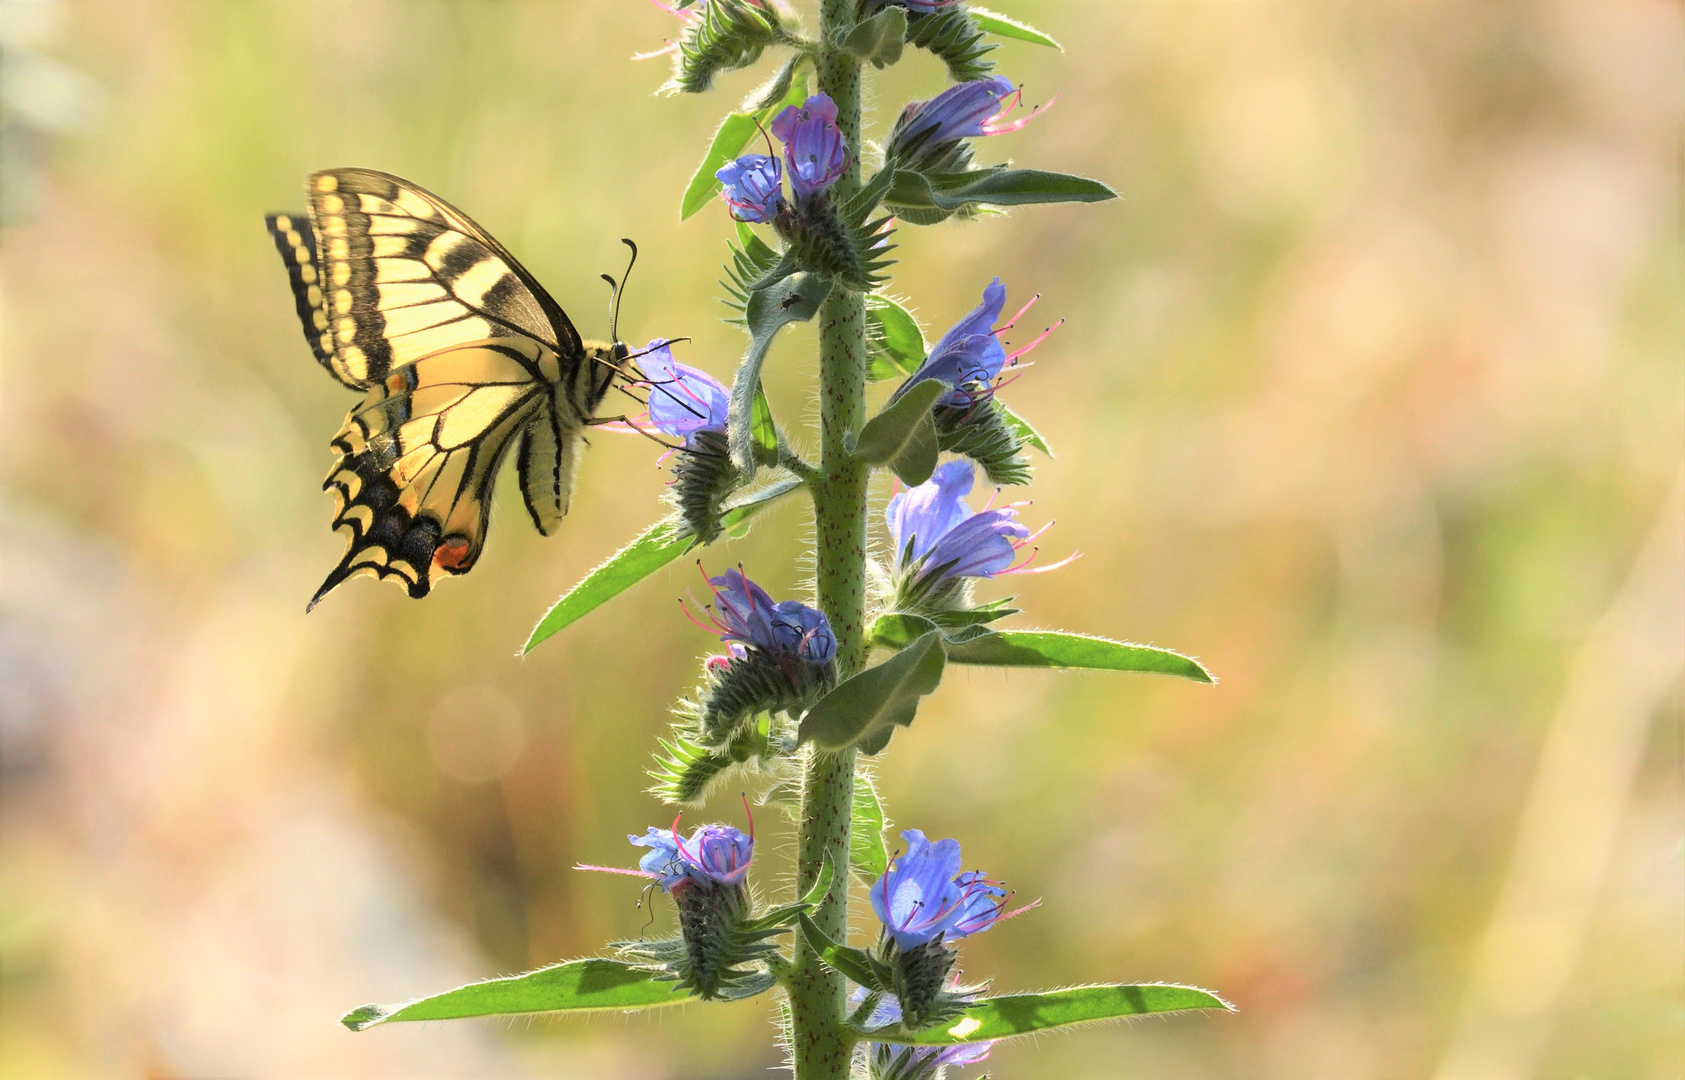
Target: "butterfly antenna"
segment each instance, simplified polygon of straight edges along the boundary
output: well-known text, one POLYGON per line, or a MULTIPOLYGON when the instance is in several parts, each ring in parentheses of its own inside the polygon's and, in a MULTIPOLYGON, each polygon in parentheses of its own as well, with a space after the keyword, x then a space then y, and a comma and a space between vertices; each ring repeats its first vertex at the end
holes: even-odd
MULTIPOLYGON (((620 286, 614 288, 611 294, 610 327, 610 339, 617 344, 620 340, 617 327, 621 300, 624 290, 624 286, 637 259, 638 249, 635 243, 629 238, 622 238, 622 242, 628 246, 631 252, 627 267, 623 273, 620 286)), ((613 286, 613 279, 605 276, 613 286)))

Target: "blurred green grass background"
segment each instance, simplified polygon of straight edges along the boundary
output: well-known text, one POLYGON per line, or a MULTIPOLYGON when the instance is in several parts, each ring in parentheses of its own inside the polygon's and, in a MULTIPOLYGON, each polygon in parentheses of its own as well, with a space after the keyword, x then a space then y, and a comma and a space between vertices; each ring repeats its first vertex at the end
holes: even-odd
MULTIPOLYGON (((1043 905, 965 946, 966 972, 1007 991, 1096 980, 1183 981, 1217 989, 1241 1012, 1098 1029, 996 1050, 995 1077, 1677 1077, 1685 1067, 1685 906, 1680 718, 1682 341, 1680 8, 1660 0, 999 1, 1065 42, 1065 54, 1007 42, 999 69, 1055 109, 979 154, 1105 178, 1123 197, 1100 207, 1033 208, 982 223, 900 231, 895 285, 936 335, 997 275, 1059 329, 1009 394, 1058 451, 1029 490, 1049 553, 1085 552, 1072 568, 1011 582, 1031 624, 1100 632, 1196 654, 1223 679, 1215 689, 1155 678, 957 671, 877 768, 892 819, 964 842, 965 855, 1043 905)), ((480 567, 418 604, 388 585, 353 581, 306 619, 302 605, 341 552, 319 484, 348 396, 310 361, 261 214, 302 206, 300 180, 317 167, 363 164, 411 177, 469 211, 538 275, 589 337, 605 334, 603 271, 620 272, 623 234, 643 246, 621 324, 628 340, 690 335, 680 356, 727 379, 743 344, 715 300, 729 222, 717 206, 680 225, 677 199, 717 120, 759 77, 739 73, 707 97, 659 98, 665 61, 629 62, 675 29, 647 2, 6 2, 1 499, 3 503, 0 1073, 22 1077, 372 1076, 750 1077, 776 1064, 769 1000, 630 1018, 402 1027, 353 1037, 333 1023, 340 1011, 586 953, 645 924, 629 883, 568 868, 630 859, 623 837, 669 816, 641 791, 653 739, 710 644, 674 610, 696 570, 681 562, 520 661, 514 652, 550 600, 657 516, 663 477, 637 437, 595 437, 562 535, 542 541, 505 489, 480 567)), ((803 584, 807 511, 793 503, 703 558, 714 568, 740 561, 778 594, 803 584)), ((800 329, 775 348, 766 384, 788 428, 813 417, 811 329, 800 329)), ((868 127, 880 138, 903 100, 936 92, 942 71, 921 54, 874 81, 868 127)), ((771 810, 761 816, 764 889, 788 855, 771 810)))

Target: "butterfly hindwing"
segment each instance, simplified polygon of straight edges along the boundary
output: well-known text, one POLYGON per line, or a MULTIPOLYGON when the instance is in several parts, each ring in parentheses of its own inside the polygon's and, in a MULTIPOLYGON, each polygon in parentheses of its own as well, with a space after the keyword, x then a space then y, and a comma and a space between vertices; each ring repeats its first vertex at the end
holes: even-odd
POLYGON ((550 422, 558 414, 551 401, 558 374, 556 353, 526 338, 496 338, 466 344, 417 359, 369 388, 363 403, 351 412, 332 445, 340 457, 324 485, 336 498, 335 527, 349 530, 348 551, 311 602, 359 571, 400 579, 413 598, 428 594, 436 572, 463 574, 473 567, 482 549, 496 474, 516 436, 538 427, 560 434, 566 446, 578 438, 578 423, 565 432, 550 422))
POLYGON ((342 381, 371 385, 417 358, 474 341, 500 336, 529 337, 567 360, 584 359, 580 337, 558 305, 509 253, 465 215, 429 192, 385 173, 360 169, 337 169, 314 174, 307 183, 326 320, 334 347, 332 365, 342 381))

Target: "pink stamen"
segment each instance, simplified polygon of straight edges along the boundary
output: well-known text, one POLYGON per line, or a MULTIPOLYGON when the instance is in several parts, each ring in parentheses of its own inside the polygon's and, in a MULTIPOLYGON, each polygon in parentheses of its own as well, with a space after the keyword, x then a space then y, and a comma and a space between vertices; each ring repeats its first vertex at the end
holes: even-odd
POLYGON ((666 45, 661 49, 645 52, 632 54, 630 59, 634 61, 643 61, 670 54, 678 49, 679 43, 668 39, 666 45))
POLYGON ((1020 549, 1024 546, 1031 544, 1036 540, 1052 526, 1053 522, 1049 521, 1029 535, 1021 540, 1012 542, 1015 549, 1020 549))
POLYGON ((1032 108, 1028 114, 1017 120, 1006 123, 998 123, 1022 102, 1022 86, 1012 96, 1002 99, 1003 103, 1012 102, 993 117, 982 125, 984 135, 989 136, 1013 132, 1022 128, 1036 118, 1041 112, 1051 108, 1058 98, 1057 93, 1044 104, 1032 108))
POLYGON ((1012 329, 1020 318, 1022 318, 1042 296, 1038 293, 1033 295, 1013 317, 1007 323, 992 332, 997 335, 1012 329))
POLYGON ((990 392, 996 392, 1009 386, 1023 376, 1029 367, 1034 366, 1030 364, 1018 366, 1015 361, 1011 361, 1008 365, 1014 368, 1014 372, 1009 376, 998 377, 990 392))
POLYGON ((1083 553, 1080 550, 1055 563, 1041 566, 1031 566, 1040 549, 1032 549, 1030 556, 1022 563, 1016 566, 1010 567, 995 576, 1003 576, 1009 574, 1038 574, 1056 570, 1068 565, 1081 557, 1083 553))
MULTIPOLYGON (((717 636, 725 631, 724 627, 714 620, 714 625, 710 625, 701 621, 689 611, 681 598, 680 602, 681 611, 690 622, 700 629, 710 634, 717 636)), ((691 602, 695 602, 693 596, 691 602)))
MULTIPOLYGON (((1037 900, 1022 906, 1012 911, 1002 914, 997 921, 1003 921, 1037 908, 1041 905, 1042 901, 1038 898, 1037 900)), ((1000 906, 1005 908, 1005 899, 1000 906)))
POLYGON ((657 875, 640 870, 618 867, 610 867, 591 864, 575 864, 573 869, 580 870, 604 872, 639 877, 648 880, 659 880, 657 875))
POLYGON ((1008 361, 1013 361, 1034 349, 1063 324, 1065 321, 1062 317, 1058 322, 1048 327, 1035 339, 1028 345, 1008 355, 1008 361))
POLYGON ((748 834, 752 845, 754 838, 754 823, 752 813, 746 797, 746 793, 740 793, 749 827, 748 834))

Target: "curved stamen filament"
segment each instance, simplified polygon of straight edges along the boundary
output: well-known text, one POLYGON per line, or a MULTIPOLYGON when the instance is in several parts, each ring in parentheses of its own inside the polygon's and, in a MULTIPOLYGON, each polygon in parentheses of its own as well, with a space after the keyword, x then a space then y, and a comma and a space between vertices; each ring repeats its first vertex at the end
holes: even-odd
POLYGON ((1065 319, 1061 318, 1060 320, 1048 327, 1028 345, 1008 355, 1006 360, 1014 361, 1039 346, 1052 333, 1064 324, 1065 319))
POLYGON ((997 336, 1013 329, 1019 319, 1023 317, 1040 298, 1041 294, 1037 293, 1032 296, 1023 306, 1008 322, 992 331, 997 336))

